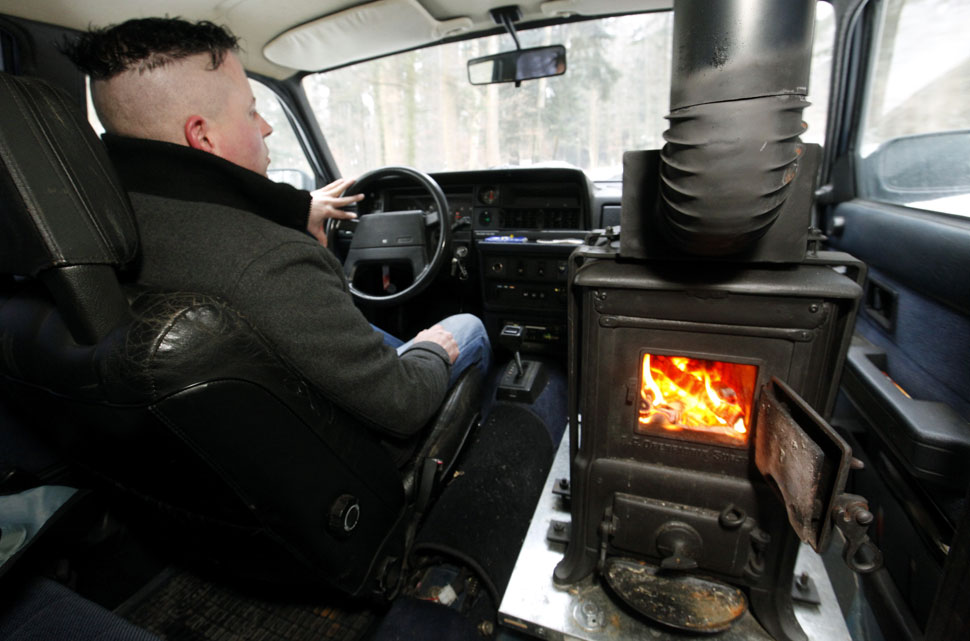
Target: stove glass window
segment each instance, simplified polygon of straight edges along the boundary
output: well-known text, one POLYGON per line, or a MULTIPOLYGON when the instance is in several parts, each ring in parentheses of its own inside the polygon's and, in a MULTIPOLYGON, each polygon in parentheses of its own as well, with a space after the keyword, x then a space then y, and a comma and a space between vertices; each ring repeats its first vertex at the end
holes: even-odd
POLYGON ((758 369, 755 365, 710 360, 679 356, 659 355, 646 353, 642 355, 636 429, 639 434, 662 436, 699 442, 742 447, 746 447, 751 426, 753 401, 758 369))

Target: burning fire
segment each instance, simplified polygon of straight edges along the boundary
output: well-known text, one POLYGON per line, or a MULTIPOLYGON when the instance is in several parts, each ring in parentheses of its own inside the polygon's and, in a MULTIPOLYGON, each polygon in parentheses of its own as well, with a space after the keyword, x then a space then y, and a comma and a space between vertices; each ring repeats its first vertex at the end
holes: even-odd
POLYGON ((645 354, 643 358, 638 417, 640 432, 678 432, 686 430, 713 436, 712 440, 738 444, 746 444, 751 404, 757 371, 757 366, 681 357, 645 354))

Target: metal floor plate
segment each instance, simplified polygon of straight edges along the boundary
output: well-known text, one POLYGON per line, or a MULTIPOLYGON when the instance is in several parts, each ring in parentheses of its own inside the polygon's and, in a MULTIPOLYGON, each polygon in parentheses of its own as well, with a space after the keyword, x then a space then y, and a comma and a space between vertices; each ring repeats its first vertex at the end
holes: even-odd
MULTIPOLYGON (((592 579, 566 589, 555 586, 552 580, 553 570, 564 554, 566 544, 549 542, 546 535, 552 520, 569 522, 571 516, 559 497, 552 492, 554 482, 569 475, 568 430, 558 450, 499 610, 499 621, 511 634, 502 633, 499 637, 508 639, 523 634, 554 641, 641 641, 681 641, 692 638, 714 641, 773 641, 749 612, 728 630, 715 634, 694 635, 656 627, 634 618, 614 603, 592 579)), ((808 638, 830 641, 852 641, 821 558, 807 546, 802 545, 796 564, 796 576, 806 573, 813 580, 821 605, 795 603, 795 614, 808 638)))

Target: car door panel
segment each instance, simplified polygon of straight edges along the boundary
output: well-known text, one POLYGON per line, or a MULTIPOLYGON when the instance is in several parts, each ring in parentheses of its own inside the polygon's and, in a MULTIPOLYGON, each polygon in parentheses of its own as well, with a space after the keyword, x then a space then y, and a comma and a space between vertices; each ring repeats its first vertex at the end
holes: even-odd
MULTIPOLYGON (((882 371, 905 391, 895 395, 882 394, 887 402, 892 398, 906 399, 906 393, 913 399, 944 403, 963 419, 970 439, 970 427, 965 423, 970 416, 970 378, 966 359, 970 352, 970 227, 967 221, 929 214, 909 213, 901 207, 856 201, 837 206, 833 218, 843 230, 831 239, 831 244, 865 261, 869 267, 863 308, 857 321, 856 332, 884 352, 882 371)), ((862 374, 870 368, 858 360, 856 370, 862 374)), ((884 382, 874 378, 871 384, 883 386, 884 382)))
MULTIPOLYGON (((970 220, 858 199, 839 204, 829 211, 828 244, 862 259, 869 266, 864 295, 841 384, 845 403, 835 420, 855 432, 860 456, 868 467, 856 474, 856 490, 868 497, 876 518, 874 538, 883 551, 890 582, 884 580, 879 588, 870 580, 869 601, 883 601, 876 609, 910 611, 918 627, 926 630, 958 522, 964 510, 970 467, 970 366, 970 220), (873 600, 873 589, 883 593, 873 600)), ((911 639, 902 626, 883 630, 887 639, 911 639)))

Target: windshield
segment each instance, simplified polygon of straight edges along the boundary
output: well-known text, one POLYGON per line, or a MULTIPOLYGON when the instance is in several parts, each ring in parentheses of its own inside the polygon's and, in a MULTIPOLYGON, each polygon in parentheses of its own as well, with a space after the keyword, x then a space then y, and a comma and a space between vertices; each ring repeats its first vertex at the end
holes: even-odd
MULTIPOLYGON (((304 87, 342 175, 352 176, 385 165, 408 165, 427 171, 449 171, 543 164, 580 167, 594 180, 619 180, 622 175, 622 153, 628 150, 661 148, 669 104, 673 17, 670 11, 584 21, 518 32, 522 48, 559 44, 567 48, 567 70, 564 75, 514 84, 474 86, 469 83, 465 64, 469 59, 515 48, 509 35, 493 36, 421 49, 305 77, 304 87)), ((807 142, 823 141, 833 29, 831 6, 819 3, 810 100, 815 104, 806 111, 807 142)))

